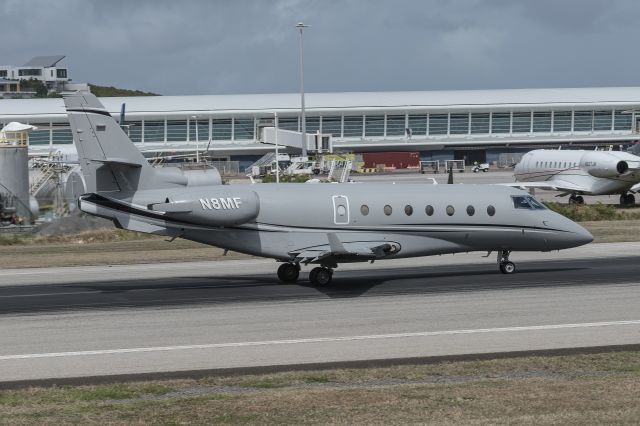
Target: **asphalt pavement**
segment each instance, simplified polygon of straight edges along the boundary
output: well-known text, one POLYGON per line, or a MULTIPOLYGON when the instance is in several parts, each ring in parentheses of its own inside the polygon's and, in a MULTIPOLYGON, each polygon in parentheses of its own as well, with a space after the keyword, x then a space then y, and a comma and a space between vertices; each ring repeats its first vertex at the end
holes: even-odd
POLYGON ((470 254, 348 265, 336 271, 332 288, 313 288, 303 275, 298 285, 282 285, 275 278, 275 262, 255 259, 170 264, 2 270, 0 284, 0 382, 54 378, 100 376, 341 362, 598 346, 640 344, 640 263, 635 259, 640 243, 592 244, 562 253, 513 254, 519 270, 515 275, 500 275, 493 259, 470 254))

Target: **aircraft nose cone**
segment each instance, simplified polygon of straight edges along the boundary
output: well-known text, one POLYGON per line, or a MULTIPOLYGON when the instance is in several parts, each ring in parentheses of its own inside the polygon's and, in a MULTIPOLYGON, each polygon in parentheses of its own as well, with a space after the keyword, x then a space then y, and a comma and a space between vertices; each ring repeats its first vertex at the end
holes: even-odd
POLYGON ((575 233, 574 238, 576 246, 584 245, 592 242, 594 239, 593 235, 587 230, 578 224, 579 230, 575 233))
POLYGON ((567 228, 568 234, 566 241, 569 247, 575 247, 587 244, 592 242, 594 238, 592 234, 586 229, 580 225, 574 222, 567 219, 568 224, 567 228))

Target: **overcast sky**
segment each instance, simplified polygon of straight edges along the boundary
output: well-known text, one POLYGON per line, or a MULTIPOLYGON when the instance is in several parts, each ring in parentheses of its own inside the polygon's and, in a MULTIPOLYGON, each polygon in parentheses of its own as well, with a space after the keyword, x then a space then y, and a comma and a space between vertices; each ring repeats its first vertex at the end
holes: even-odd
POLYGON ((300 20, 311 26, 305 32, 305 87, 308 92, 563 87, 640 86, 640 24, 640 0, 249 0, 0 0, 0 65, 21 65, 36 55, 64 54, 73 81, 145 90, 168 95, 195 94, 281 93, 299 91, 298 35, 295 25, 300 20))

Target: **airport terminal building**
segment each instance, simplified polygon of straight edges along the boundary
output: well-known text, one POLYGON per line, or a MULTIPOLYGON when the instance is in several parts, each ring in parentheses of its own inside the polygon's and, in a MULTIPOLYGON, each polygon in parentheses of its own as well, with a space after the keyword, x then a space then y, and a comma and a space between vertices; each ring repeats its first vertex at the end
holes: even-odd
MULTIPOLYGON (((332 134, 334 149, 357 152, 374 151, 420 151, 424 156, 441 155, 480 159, 488 153, 536 146, 626 144, 639 139, 637 119, 640 115, 640 87, 620 88, 582 88, 449 91, 308 93, 306 97, 306 133, 332 134)), ((256 94, 252 95, 218 95, 105 98, 100 99, 114 117, 118 118, 122 104, 126 103, 126 120, 131 138, 144 150, 169 153, 190 150, 210 144, 209 151, 220 158, 256 156, 272 150, 273 146, 261 143, 261 127, 273 125, 274 114, 278 113, 280 129, 300 131, 300 94, 256 94)), ((58 148, 72 143, 72 135, 61 98, 0 100, 0 126, 14 120, 39 127, 30 136, 31 152, 58 148)))

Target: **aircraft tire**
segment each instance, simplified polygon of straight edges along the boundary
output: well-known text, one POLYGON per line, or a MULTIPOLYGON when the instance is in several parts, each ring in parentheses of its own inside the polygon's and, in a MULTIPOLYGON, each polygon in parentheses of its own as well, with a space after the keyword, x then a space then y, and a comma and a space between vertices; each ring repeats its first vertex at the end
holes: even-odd
POLYGON ((300 273, 299 266, 291 263, 284 263, 278 268, 277 273, 278 277, 282 282, 287 283, 293 283, 297 281, 299 277, 299 271, 300 273))
POLYGON ((317 267, 312 269, 309 275, 310 280, 312 285, 319 287, 324 287, 330 285, 332 281, 332 272, 329 268, 317 267))
POLYGON ((576 203, 580 205, 584 205, 584 199, 583 197, 579 195, 580 196, 576 196, 575 201, 576 199, 576 203))
POLYGON ((514 263, 512 262, 503 262, 505 263, 501 263, 499 267, 501 272, 504 274, 512 274, 515 272, 516 268, 514 263))
POLYGON ((630 206, 635 204, 635 198, 633 194, 622 194, 620 197, 620 205, 625 206, 630 206))

